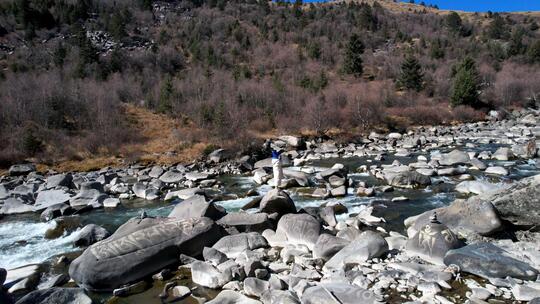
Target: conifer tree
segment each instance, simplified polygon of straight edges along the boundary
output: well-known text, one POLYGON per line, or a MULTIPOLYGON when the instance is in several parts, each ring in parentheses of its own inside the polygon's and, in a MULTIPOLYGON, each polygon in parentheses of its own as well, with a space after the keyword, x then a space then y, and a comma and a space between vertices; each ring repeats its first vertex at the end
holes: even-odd
POLYGON ((350 38, 345 51, 345 55, 344 64, 343 68, 345 73, 354 75, 356 77, 360 77, 363 72, 363 62, 361 56, 363 53, 365 48, 362 42, 357 34, 353 34, 350 38))
POLYGON ((465 105, 476 105, 479 101, 479 90, 480 86, 479 81, 479 74, 477 70, 475 61, 471 57, 466 57, 454 70, 454 81, 453 90, 451 98, 451 102, 452 106, 465 105))
POLYGON ((419 62, 413 55, 408 55, 405 59, 401 66, 401 69, 397 84, 399 88, 404 89, 414 90, 418 92, 422 90, 423 86, 423 76, 422 68, 419 62))

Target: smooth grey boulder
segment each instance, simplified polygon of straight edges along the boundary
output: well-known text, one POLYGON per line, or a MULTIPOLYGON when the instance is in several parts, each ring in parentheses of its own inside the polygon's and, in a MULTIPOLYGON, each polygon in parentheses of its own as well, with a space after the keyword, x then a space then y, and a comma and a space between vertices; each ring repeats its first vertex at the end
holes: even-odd
POLYGON ((302 295, 301 299, 301 303, 306 304, 326 304, 330 303, 351 304, 363 304, 380 303, 374 293, 368 290, 350 284, 332 283, 322 283, 315 286, 307 288, 302 295))
POLYGON ((470 161, 470 157, 468 153, 458 150, 454 150, 450 152, 445 154, 441 154, 441 158, 439 161, 440 164, 446 166, 452 166, 462 164, 468 164, 470 161))
POLYGON ((378 233, 371 231, 366 231, 361 234, 349 244, 339 251, 324 265, 323 270, 326 271, 342 270, 346 264, 360 264, 374 258, 377 258, 388 252, 389 248, 385 239, 378 233))
POLYGON ((244 292, 249 296, 253 296, 259 298, 263 295, 262 294, 270 288, 269 282, 260 279, 249 277, 244 280, 244 292))
POLYGON ((444 265, 443 259, 446 253, 450 250, 459 248, 465 246, 449 228, 437 221, 436 215, 433 215, 429 223, 423 226, 418 233, 408 240, 405 247, 407 254, 417 256, 428 262, 439 265, 444 265))
POLYGON ((281 215, 292 213, 296 213, 296 206, 292 200, 286 192, 278 189, 273 189, 266 194, 262 199, 259 206, 260 211, 268 214, 277 213, 281 215))
POLYGON ((9 198, 5 200, 2 206, 2 208, 0 208, 0 214, 10 215, 11 214, 18 214, 32 212, 34 211, 33 206, 25 204, 19 199, 17 198, 9 198))
POLYGON ((179 220, 172 218, 133 218, 118 228, 114 234, 105 240, 92 245, 85 250, 82 255, 72 262, 69 269, 70 276, 81 287, 92 290, 111 290, 125 284, 139 280, 173 264, 178 261, 180 254, 191 256, 199 256, 205 246, 210 247, 224 235, 224 231, 209 218, 195 218, 184 220, 179 220))
POLYGON ((209 263, 199 261, 195 261, 195 262, 191 264, 191 271, 192 281, 196 284, 206 287, 214 289, 220 288, 224 285, 232 280, 232 274, 229 268, 222 272, 218 269, 209 263))
POLYGON ((262 296, 261 297, 261 301, 265 304, 300 304, 300 300, 298 298, 296 294, 291 291, 287 290, 279 290, 271 289, 265 292, 264 292, 262 296))
POLYGON ((419 173, 415 171, 404 171, 402 172, 385 172, 384 177, 387 183, 392 186, 407 188, 414 188, 426 186, 431 185, 431 178, 428 176, 419 173))
POLYGON ((97 208, 101 207, 103 202, 108 196, 104 193, 96 189, 83 189, 85 190, 80 190, 78 194, 69 200, 70 205, 75 208, 79 208, 83 207, 90 206, 97 208))
POLYGON ((186 172, 185 178, 190 181, 197 182, 199 182, 207 179, 211 177, 212 177, 212 175, 207 173, 199 172, 188 172, 187 174, 186 172))
POLYGON ((55 287, 53 288, 33 291, 28 294, 15 303, 18 304, 92 304, 92 300, 86 295, 82 289, 78 288, 61 288, 55 287))
POLYGON ((100 192, 104 192, 104 190, 103 186, 100 182, 96 181, 84 181, 86 182, 82 182, 79 186, 80 190, 96 190, 100 192))
POLYGON ((226 261, 227 260, 227 256, 225 254, 214 248, 208 247, 204 247, 203 252, 203 257, 206 262, 209 262, 216 266, 226 261))
POLYGON ((10 176, 19 176, 26 175, 32 172, 36 171, 36 169, 35 165, 31 164, 18 164, 10 166, 9 171, 8 171, 10 176))
POLYGON ((236 228, 239 232, 261 232, 267 229, 274 228, 268 217, 267 213, 255 213, 237 212, 233 212, 227 214, 217 221, 220 224, 228 227, 232 227, 236 228))
POLYGON ((218 250, 223 253, 229 258, 235 258, 247 250, 252 250, 260 248, 268 247, 268 243, 264 237, 260 234, 256 232, 252 232, 248 233, 241 233, 233 235, 226 236, 220 239, 212 247, 218 250))
POLYGON ((263 235, 272 246, 284 247, 289 244, 296 245, 305 245, 312 251, 318 238, 319 238, 321 225, 319 221, 309 214, 287 214, 282 216, 278 223, 276 231, 267 230, 263 232, 263 235))
POLYGON ((45 189, 52 189, 61 186, 71 188, 72 184, 73 177, 71 173, 66 173, 68 174, 58 174, 47 177, 45 185, 45 189))
POLYGON ((184 176, 184 174, 176 171, 170 170, 171 171, 167 171, 160 176, 159 179, 160 180, 165 183, 177 183, 183 180, 184 176))
POLYGON ((425 225, 430 222, 431 215, 436 212, 438 220, 456 233, 466 236, 471 234, 490 235, 503 229, 503 224, 494 206, 489 202, 481 201, 476 197, 472 197, 467 200, 456 200, 448 206, 439 208, 425 212, 417 216, 407 218, 404 223, 407 228, 407 233, 409 237, 413 236, 425 225))
POLYGON ((56 275, 55 275, 49 278, 45 281, 40 283, 37 288, 41 290, 61 286, 69 282, 69 278, 70 279, 68 275, 64 273, 56 275))
POLYGON ((38 193, 34 206, 34 211, 40 211, 54 205, 68 203, 72 196, 71 194, 63 190, 46 190, 38 193))
POLYGON ((53 205, 49 207, 42 212, 40 216, 41 221, 47 222, 61 216, 66 216, 74 214, 76 210, 67 204, 63 203, 53 205))
POLYGON ((480 181, 474 180, 476 181, 464 181, 456 185, 456 191, 460 192, 461 193, 472 193, 478 195, 498 190, 504 187, 494 184, 484 181, 480 181))
POLYGON ((500 161, 507 161, 513 158, 513 154, 511 149, 507 147, 501 147, 494 152, 492 156, 493 159, 496 159, 500 161))
POLYGON ((206 302, 206 304, 262 304, 260 301, 249 298, 246 296, 238 292, 230 290, 222 290, 214 299, 210 301, 206 302))
POLYGON ((184 200, 186 200, 196 195, 204 195, 204 191, 202 189, 196 188, 186 188, 188 189, 184 189, 173 191, 171 191, 166 194, 165 199, 166 201, 171 200, 177 198, 184 200))
POLYGON ((478 198, 478 200, 492 202, 499 214, 501 218, 510 221, 513 225, 532 227, 538 225, 540 221, 540 174, 532 177, 526 178, 514 183, 508 189, 501 189, 495 192, 491 192, 478 198))
POLYGON ((454 264, 460 267, 461 271, 473 274, 487 279, 492 278, 502 278, 511 277, 526 280, 535 280, 540 272, 527 264, 514 258, 506 251, 490 243, 482 243, 472 244, 461 248, 449 251, 444 258, 444 264, 449 265, 454 264))
POLYGON ((76 236, 73 242, 75 246, 86 247, 103 240, 110 236, 110 233, 104 228, 94 224, 88 224, 79 231, 76 236))
POLYGON ((478 169, 479 170, 485 170, 487 167, 487 165, 479 159, 473 158, 470 162, 472 166, 478 169))
POLYGON ((309 176, 304 172, 286 168, 284 170, 283 168, 283 173, 284 177, 290 179, 294 179, 297 183, 298 185, 302 187, 306 187, 310 185, 309 176))
POLYGON ((164 170, 161 166, 155 166, 153 167, 152 167, 148 174, 150 177, 154 178, 158 178, 163 174, 164 170))
POLYGON ((321 258, 326 261, 327 261, 338 252, 350 243, 350 241, 325 233, 320 235, 314 247, 313 252, 313 258, 321 258))
POLYGON ((169 217, 180 219, 184 219, 206 217, 210 218, 213 220, 217 220, 221 218, 226 214, 225 210, 221 207, 216 205, 212 202, 207 202, 204 196, 200 195, 195 195, 187 199, 178 203, 171 212, 168 216, 169 217))

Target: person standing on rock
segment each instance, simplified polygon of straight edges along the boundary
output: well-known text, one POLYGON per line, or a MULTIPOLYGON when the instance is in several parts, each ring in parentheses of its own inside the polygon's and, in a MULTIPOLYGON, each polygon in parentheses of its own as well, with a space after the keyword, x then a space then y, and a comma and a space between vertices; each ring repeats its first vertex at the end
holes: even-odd
POLYGON ((274 188, 279 189, 281 185, 281 182, 283 177, 283 173, 281 161, 281 155, 282 151, 280 149, 276 150, 272 149, 272 164, 274 180, 274 188))

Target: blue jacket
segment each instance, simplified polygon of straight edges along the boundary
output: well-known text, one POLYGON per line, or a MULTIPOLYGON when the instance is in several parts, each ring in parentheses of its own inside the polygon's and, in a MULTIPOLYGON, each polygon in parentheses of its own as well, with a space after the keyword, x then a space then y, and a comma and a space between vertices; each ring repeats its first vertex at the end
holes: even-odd
POLYGON ((277 150, 272 150, 272 159, 279 159, 280 156, 282 152, 276 151, 277 150))

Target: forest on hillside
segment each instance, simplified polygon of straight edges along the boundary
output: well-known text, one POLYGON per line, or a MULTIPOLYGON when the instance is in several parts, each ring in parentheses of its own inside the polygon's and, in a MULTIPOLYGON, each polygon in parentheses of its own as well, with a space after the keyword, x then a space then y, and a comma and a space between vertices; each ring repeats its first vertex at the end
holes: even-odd
POLYGON ((0 167, 31 157, 49 161, 61 158, 76 158, 82 150, 91 155, 117 153, 123 144, 139 140, 125 114, 127 104, 166 114, 190 131, 178 132, 178 141, 190 143, 202 141, 217 145, 245 145, 254 135, 268 132, 324 134, 332 129, 356 135, 374 128, 401 130, 411 125, 447 123, 480 119, 489 109, 506 109, 535 105, 540 91, 540 18, 532 14, 462 14, 438 11, 421 5, 404 7, 402 11, 388 8, 385 1, 360 1, 311 4, 249 0, 195 0, 173 1, 131 0, 0 0, 0 167))

